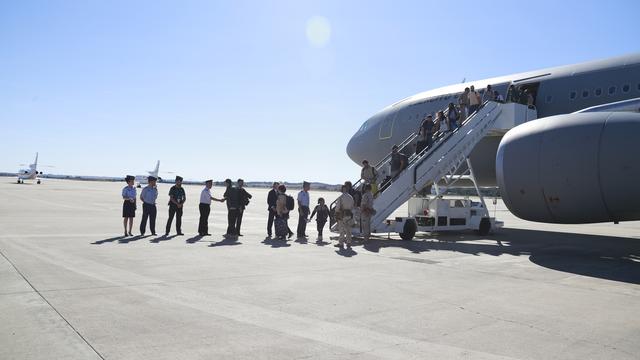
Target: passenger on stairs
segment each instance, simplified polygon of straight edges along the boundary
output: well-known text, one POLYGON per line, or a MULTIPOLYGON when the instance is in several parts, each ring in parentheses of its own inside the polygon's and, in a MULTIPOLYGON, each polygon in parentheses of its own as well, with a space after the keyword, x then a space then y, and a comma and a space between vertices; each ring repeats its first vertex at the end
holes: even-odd
POLYGON ((525 98, 526 96, 527 105, 529 109, 534 109, 535 107, 534 103, 535 101, 532 91, 529 89, 525 89, 524 92, 525 98))
POLYGON ((495 95, 491 85, 487 85, 487 87, 484 93, 482 98, 482 102, 495 100, 495 95))
POLYGON ((508 102, 512 102, 519 103, 521 95, 519 89, 514 86, 515 85, 510 85, 509 88, 507 95, 507 100, 508 102))
POLYGON ((370 166, 369 162, 366 159, 362 161, 363 166, 361 172, 361 178, 365 184, 370 184, 372 188, 374 195, 377 191, 377 178, 378 174, 375 167, 370 166))
POLYGON ((391 174, 391 179, 395 178, 403 169, 407 167, 408 160, 406 155, 400 153, 397 145, 392 146, 391 162, 390 160, 391 174))
POLYGON ((464 92, 462 93, 458 99, 458 104, 460 109, 460 113, 461 121, 464 121, 468 115, 469 99, 469 88, 465 88, 464 92))
POLYGON ((450 126, 450 130, 452 131, 458 128, 459 124, 458 122, 459 116, 458 112, 455 107, 453 103, 449 103, 447 111, 447 118, 450 126))
POLYGON ((448 120, 444 117, 444 115, 442 111, 438 111, 436 115, 436 117, 435 122, 441 135, 441 136, 445 134, 450 131, 450 128, 448 120))
POLYGON ((468 97, 469 97, 469 107, 468 116, 472 115, 475 111, 477 111, 480 105, 481 101, 480 95, 475 91, 474 86, 471 86, 470 89, 468 97))

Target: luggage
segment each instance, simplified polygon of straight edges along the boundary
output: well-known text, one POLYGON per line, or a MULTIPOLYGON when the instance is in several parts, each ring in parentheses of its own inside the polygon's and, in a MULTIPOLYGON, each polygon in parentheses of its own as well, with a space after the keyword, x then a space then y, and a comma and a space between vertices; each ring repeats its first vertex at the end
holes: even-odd
POLYGON ((275 229, 275 233, 276 237, 286 237, 288 234, 288 229, 287 224, 285 220, 277 217, 274 221, 275 229))
POLYGON ((286 208, 290 211, 294 210, 295 205, 295 201, 293 197, 288 195, 286 195, 286 208))

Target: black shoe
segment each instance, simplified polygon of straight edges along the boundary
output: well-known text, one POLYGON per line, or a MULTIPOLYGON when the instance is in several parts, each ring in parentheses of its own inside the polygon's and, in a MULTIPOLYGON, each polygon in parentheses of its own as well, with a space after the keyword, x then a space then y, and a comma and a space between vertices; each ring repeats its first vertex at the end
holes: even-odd
POLYGON ((290 234, 289 232, 288 238, 290 239, 294 234, 292 231, 290 234))
POLYGON ((181 232, 179 232, 175 235, 180 236, 182 236, 185 235, 181 232))
POLYGON ((239 237, 245 236, 243 234, 239 234, 236 236, 241 236, 239 237))
POLYGON ((145 236, 145 233, 141 233, 140 236, 145 236))
POLYGON ((211 234, 207 233, 203 234, 201 235, 203 236, 211 236, 211 234))
POLYGON ((337 244, 333 246, 339 248, 343 249, 344 248, 342 244, 337 244))
POLYGON ((272 238, 272 234, 270 233, 268 233, 267 237, 270 238, 272 238))
POLYGON ((351 244, 347 244, 347 247, 345 247, 349 250, 351 250, 352 249, 351 244))
POLYGON ((156 236, 158 235, 154 232, 152 232, 151 234, 152 236, 156 236))
POLYGON ((129 231, 129 236, 133 237, 134 235, 130 232, 129 231))
POLYGON ((166 237, 168 237, 169 236, 169 232, 167 232, 163 235, 166 237))
POLYGON ((128 233, 126 232, 124 232, 124 237, 128 237, 128 233))

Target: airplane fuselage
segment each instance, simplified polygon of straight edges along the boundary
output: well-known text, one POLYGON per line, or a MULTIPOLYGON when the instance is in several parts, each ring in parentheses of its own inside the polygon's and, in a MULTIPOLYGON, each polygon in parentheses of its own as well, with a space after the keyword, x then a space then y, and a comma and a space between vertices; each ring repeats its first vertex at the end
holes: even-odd
MULTIPOLYGON (((417 130, 419 125, 426 115, 445 109, 449 103, 457 104, 457 99, 467 87, 474 86, 477 91, 482 92, 489 85, 506 98, 508 86, 513 85, 521 90, 526 89, 533 92, 538 118, 570 113, 594 106, 630 99, 640 98, 640 53, 609 59, 534 71, 452 85, 428 91, 411 96, 388 106, 365 121, 347 145, 347 153, 359 166, 364 158, 375 164, 389 153, 392 146, 400 143, 417 130)), ((498 146, 504 132, 497 131, 486 137, 475 147, 470 157, 479 184, 485 186, 496 186, 495 159, 498 146)))

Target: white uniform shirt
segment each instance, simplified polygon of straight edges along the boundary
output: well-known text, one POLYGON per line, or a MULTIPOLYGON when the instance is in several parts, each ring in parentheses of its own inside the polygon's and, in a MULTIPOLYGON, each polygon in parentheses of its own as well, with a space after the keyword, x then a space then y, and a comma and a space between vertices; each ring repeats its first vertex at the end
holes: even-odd
POLYGON ((309 193, 303 190, 304 191, 300 191, 298 195, 297 200, 301 206, 309 207, 310 203, 309 193))
POLYGON ((209 190, 206 186, 202 191, 200 197, 200 203, 205 204, 211 204, 211 197, 210 188, 209 190))

